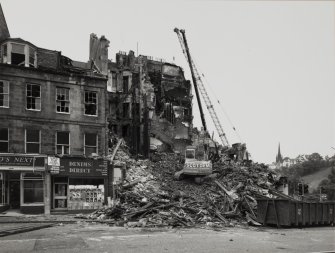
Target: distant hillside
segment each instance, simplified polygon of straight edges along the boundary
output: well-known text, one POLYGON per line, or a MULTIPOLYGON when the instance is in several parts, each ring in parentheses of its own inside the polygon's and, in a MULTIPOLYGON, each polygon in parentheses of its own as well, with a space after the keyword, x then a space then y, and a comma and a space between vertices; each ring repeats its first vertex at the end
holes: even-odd
POLYGON ((315 188, 316 190, 322 180, 327 179, 328 176, 331 172, 332 167, 326 167, 312 174, 307 175, 302 177, 303 181, 309 185, 309 191, 312 192, 315 188))

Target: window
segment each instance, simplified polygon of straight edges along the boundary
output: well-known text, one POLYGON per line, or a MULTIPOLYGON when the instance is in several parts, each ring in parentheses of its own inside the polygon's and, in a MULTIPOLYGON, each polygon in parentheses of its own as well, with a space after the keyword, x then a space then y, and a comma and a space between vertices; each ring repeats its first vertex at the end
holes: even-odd
POLYGON ((31 47, 29 47, 29 67, 34 67, 35 65, 35 58, 36 60, 35 53, 36 55, 36 50, 31 47))
POLYGON ((117 90, 117 77, 116 73, 112 73, 112 92, 116 92, 117 90))
POLYGON ((8 146, 9 142, 8 130, 7 128, 4 128, 0 129, 0 153, 8 153, 8 148, 9 150, 8 146))
POLYGON ((130 106, 129 108, 129 103, 123 103, 123 118, 129 118, 129 110, 130 106))
POLYGON ((112 124, 110 127, 111 131, 115 134, 119 133, 118 132, 118 126, 116 124, 112 124))
POLYGON ((97 93, 92 91, 85 91, 85 115, 97 115, 97 93))
POLYGON ((57 132, 56 135, 56 153, 59 154, 69 154, 70 148, 69 132, 57 132))
POLYGON ((123 92, 126 93, 127 93, 129 89, 128 85, 129 87, 128 83, 129 85, 129 77, 128 76, 124 76, 123 79, 123 92))
POLYGON ((122 127, 122 136, 123 138, 128 137, 129 127, 129 125, 125 125, 123 126, 122 127))
POLYGON ((40 85, 31 84, 27 84, 26 91, 26 97, 27 109, 30 110, 41 110, 41 98, 40 89, 40 85))
POLYGON ((37 67, 37 56, 36 49, 28 45, 29 44, 10 42, 6 42, 8 43, 3 44, 1 49, 2 53, 1 55, 2 61, 0 62, 4 63, 28 67, 37 67))
POLYGON ((20 65, 25 66, 25 53, 24 51, 25 45, 18 44, 14 43, 11 43, 12 48, 11 53, 11 64, 16 65, 20 65))
POLYGON ((185 157, 189 159, 194 159, 195 157, 195 150, 187 149, 185 152, 185 157))
POLYGON ((1 51, 2 53, 1 58, 2 56, 2 63, 7 63, 7 44, 3 44, 5 45, 2 45, 1 51))
POLYGON ((140 116, 140 104, 138 103, 133 103, 132 105, 133 113, 134 117, 139 118, 140 116))
POLYGON ((34 203, 42 203, 44 202, 43 185, 43 176, 39 174, 27 173, 22 173, 21 180, 22 178, 23 184, 23 203, 27 204, 34 203))
POLYGON ((9 83, 5 81, 0 81, 0 107, 7 107, 8 109, 9 105, 9 83))
POLYGON ((69 103, 70 105, 69 98, 69 89, 67 88, 61 88, 57 87, 56 90, 56 111, 62 113, 69 113, 69 103))
POLYGON ((97 153, 97 135, 95 134, 90 134, 86 133, 84 137, 85 146, 84 153, 86 155, 91 155, 93 153, 97 153))
POLYGON ((32 130, 26 129, 26 137, 25 135, 26 143, 26 153, 40 153, 40 131, 38 130, 32 130))

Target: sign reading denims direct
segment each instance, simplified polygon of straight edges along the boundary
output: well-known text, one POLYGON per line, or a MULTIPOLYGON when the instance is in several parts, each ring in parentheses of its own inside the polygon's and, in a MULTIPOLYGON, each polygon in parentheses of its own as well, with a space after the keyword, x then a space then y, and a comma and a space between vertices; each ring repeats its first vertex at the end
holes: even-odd
POLYGON ((78 177, 106 177, 107 175, 107 161, 102 160, 84 159, 77 159, 71 158, 67 159, 65 158, 61 158, 60 160, 59 175, 78 177))

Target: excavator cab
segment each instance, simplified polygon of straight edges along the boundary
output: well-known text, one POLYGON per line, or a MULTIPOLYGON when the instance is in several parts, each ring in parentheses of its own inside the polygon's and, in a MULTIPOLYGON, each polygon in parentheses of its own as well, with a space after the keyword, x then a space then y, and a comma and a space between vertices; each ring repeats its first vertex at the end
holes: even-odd
POLYGON ((193 146, 187 146, 185 152, 185 162, 182 170, 175 173, 175 179, 179 180, 183 178, 182 177, 187 175, 196 177, 195 178, 196 182, 200 182, 201 177, 203 177, 212 174, 212 163, 207 158, 207 156, 202 148, 193 146))
POLYGON ((185 151, 185 160, 188 159, 195 159, 195 148, 187 148, 185 151))

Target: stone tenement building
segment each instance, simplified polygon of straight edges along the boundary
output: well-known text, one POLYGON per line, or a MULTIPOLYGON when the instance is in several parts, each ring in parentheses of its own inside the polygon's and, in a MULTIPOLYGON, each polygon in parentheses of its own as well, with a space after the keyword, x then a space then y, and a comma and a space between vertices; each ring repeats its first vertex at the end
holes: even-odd
MULTIPOLYGON (((93 159, 90 157, 100 157, 107 154, 107 130, 105 106, 106 102, 106 88, 107 76, 101 73, 102 65, 93 66, 92 61, 85 63, 73 61, 56 51, 40 48, 32 43, 19 38, 11 38, 2 14, 0 16, 0 50, 0 161, 0 208, 20 208, 22 212, 34 213, 39 212, 47 212, 51 209, 56 210, 81 209, 85 206, 102 204, 104 200, 104 186, 107 181, 107 162, 101 159, 93 159), (88 198, 84 201, 79 196, 82 189, 87 189, 87 185, 91 186, 95 185, 97 189, 91 190, 96 198, 88 198), (100 72, 95 69, 100 68, 100 72)), ((102 46, 97 52, 103 54, 107 52, 108 40, 91 36, 91 47, 102 46)))

